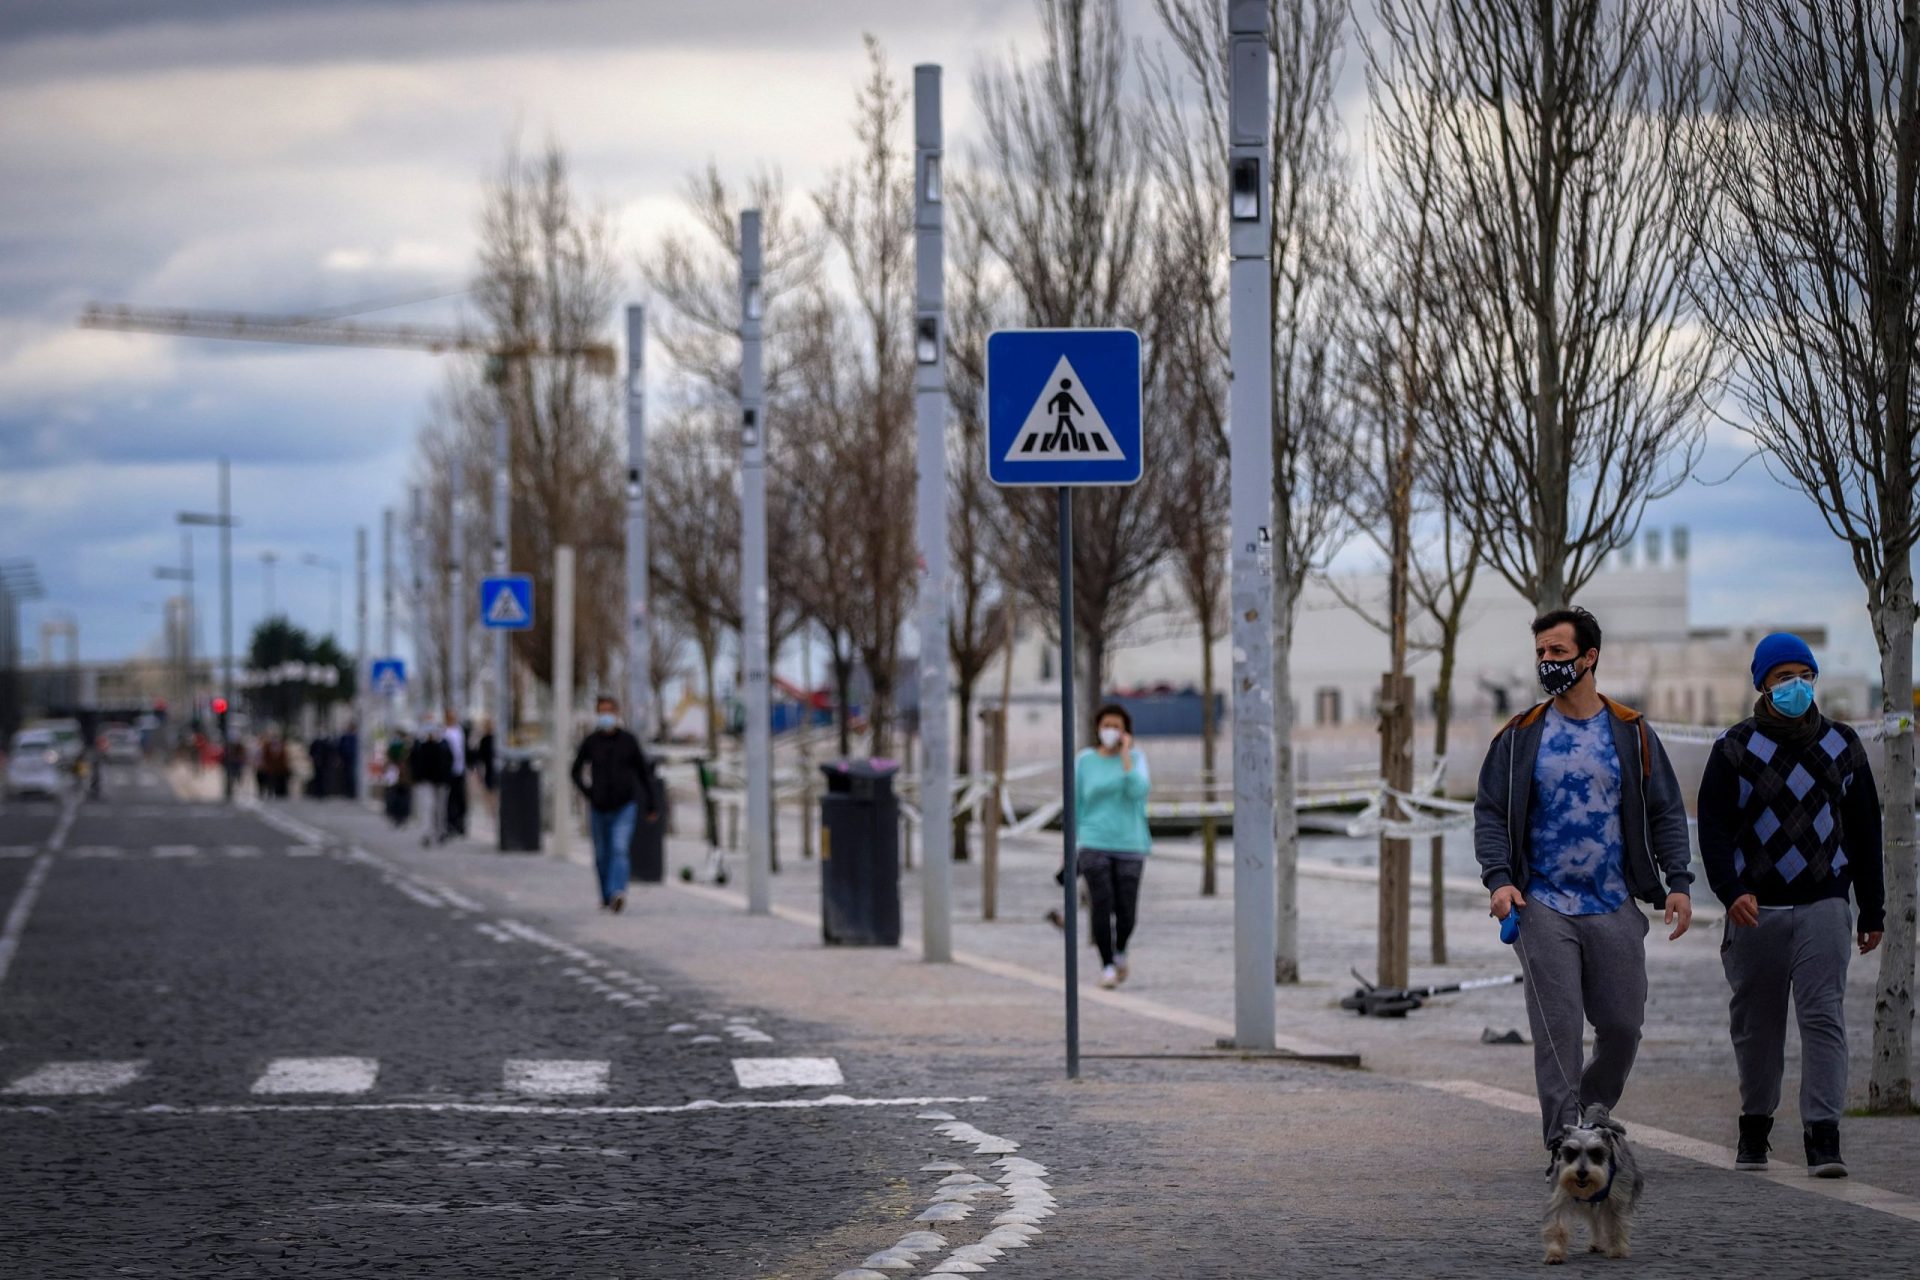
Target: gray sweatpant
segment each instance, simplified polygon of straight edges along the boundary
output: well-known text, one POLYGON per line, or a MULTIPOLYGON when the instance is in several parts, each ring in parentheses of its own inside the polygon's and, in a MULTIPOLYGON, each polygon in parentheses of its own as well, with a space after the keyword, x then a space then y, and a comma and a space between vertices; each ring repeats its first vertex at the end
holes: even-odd
POLYGON ((1625 1087, 1641 1037, 1647 993, 1645 943, 1649 920, 1632 900, 1606 915, 1566 916, 1531 898, 1523 911, 1516 947, 1522 961, 1535 1054, 1536 1091, 1540 1102, 1544 1139, 1549 1145, 1594 1102, 1615 1108, 1625 1087), (1583 1064, 1583 1036, 1588 1022, 1594 1027, 1593 1056, 1583 1064))
POLYGON ((1830 899, 1802 906, 1761 909, 1758 925, 1748 928, 1728 924, 1721 951, 1723 966, 1731 988, 1731 1033, 1739 1073, 1742 1114, 1771 1116, 1780 1102, 1788 1003, 1791 994, 1802 1040, 1801 1117, 1804 1124, 1839 1121, 1846 1102, 1848 1066, 1844 1013, 1846 977, 1853 943, 1852 912, 1846 899, 1830 899))

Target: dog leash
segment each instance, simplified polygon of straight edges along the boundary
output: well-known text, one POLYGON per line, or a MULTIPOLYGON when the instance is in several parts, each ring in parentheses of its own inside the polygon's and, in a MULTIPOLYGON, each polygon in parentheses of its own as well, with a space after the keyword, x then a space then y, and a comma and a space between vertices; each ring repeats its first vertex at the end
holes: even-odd
MULTIPOLYGON (((1502 940, 1513 946, 1521 964, 1528 999, 1536 1002, 1540 1000, 1539 988, 1534 976, 1526 950, 1519 942, 1519 914, 1522 908, 1516 905, 1509 908, 1508 919, 1500 922, 1502 940)), ((1551 1030, 1550 1022, 1541 1005, 1540 1025, 1557 1070, 1574 1101, 1578 1123, 1580 1092, 1578 1086, 1568 1077, 1551 1030)))

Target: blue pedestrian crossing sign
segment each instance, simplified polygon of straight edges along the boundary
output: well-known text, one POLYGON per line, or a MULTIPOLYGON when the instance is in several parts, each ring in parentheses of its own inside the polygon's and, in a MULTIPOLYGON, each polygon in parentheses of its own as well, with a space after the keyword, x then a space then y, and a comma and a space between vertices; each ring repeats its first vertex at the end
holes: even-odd
POLYGON ((527 630, 533 626, 533 582, 529 575, 507 575, 481 579, 480 612, 482 626, 487 629, 510 630, 527 630))
POLYGON ((370 683, 375 692, 385 695, 399 693, 404 689, 406 682, 405 660, 398 658, 378 658, 371 662, 369 671, 370 683))
POLYGON ((1121 329, 999 330, 988 337, 986 380, 988 473, 993 483, 1005 486, 1131 486, 1143 476, 1140 339, 1136 331, 1121 329))

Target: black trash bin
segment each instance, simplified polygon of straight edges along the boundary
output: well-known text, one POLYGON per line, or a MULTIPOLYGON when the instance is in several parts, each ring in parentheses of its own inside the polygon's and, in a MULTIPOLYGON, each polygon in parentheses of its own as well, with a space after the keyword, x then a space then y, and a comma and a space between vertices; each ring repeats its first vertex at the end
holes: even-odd
POLYGON ((631 880, 647 883, 662 883, 665 877, 665 841, 670 819, 670 797, 656 761, 649 758, 646 766, 651 771, 652 791, 658 807, 653 820, 649 822, 644 807, 638 815, 629 847, 631 880))
POLYGON ((828 788, 821 801, 820 840, 823 938, 828 945, 898 946, 900 933, 898 802, 891 787, 898 766, 890 762, 845 759, 822 766, 828 788))
POLYGON ((542 837, 540 779, 540 758, 536 753, 524 750, 504 749, 499 752, 498 847, 499 852, 540 852, 542 837))

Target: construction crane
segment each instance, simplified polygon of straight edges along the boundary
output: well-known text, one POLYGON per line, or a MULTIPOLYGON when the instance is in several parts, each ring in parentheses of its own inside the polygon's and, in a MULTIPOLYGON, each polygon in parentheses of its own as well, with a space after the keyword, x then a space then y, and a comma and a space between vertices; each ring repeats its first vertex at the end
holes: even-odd
POLYGON ((496 378, 509 361, 527 358, 582 358, 591 372, 612 376, 617 370, 617 351, 611 343, 598 342, 554 345, 539 339, 504 346, 489 335, 403 324, 369 324, 339 320, 327 315, 276 315, 204 310, 139 308, 123 305, 87 304, 78 321, 80 328, 229 340, 333 346, 414 349, 432 353, 473 352, 490 356, 496 378))

